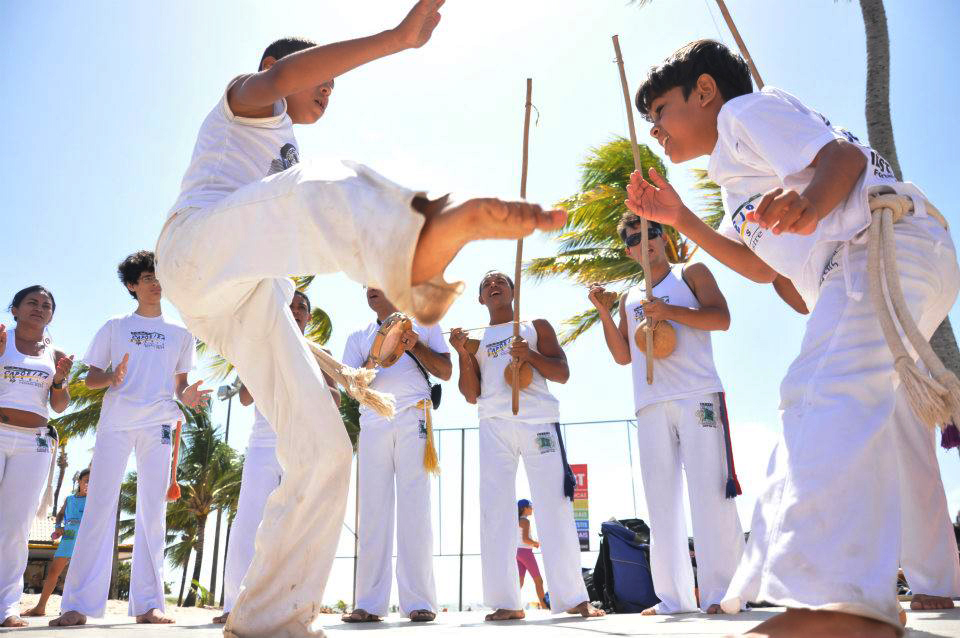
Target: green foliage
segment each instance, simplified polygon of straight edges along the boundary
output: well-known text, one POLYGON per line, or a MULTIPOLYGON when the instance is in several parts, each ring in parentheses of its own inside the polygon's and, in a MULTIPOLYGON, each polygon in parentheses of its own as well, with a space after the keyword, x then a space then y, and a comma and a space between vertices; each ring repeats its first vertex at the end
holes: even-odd
POLYGON ((214 603, 213 599, 208 589, 201 584, 197 580, 193 580, 192 583, 193 588, 198 592, 195 603, 196 607, 212 606, 214 603))
MULTIPOLYGON (((525 265, 524 273, 536 279, 564 278, 584 286, 584 299, 588 286, 594 283, 615 284, 623 291, 643 281, 642 267, 626 255, 624 244, 615 229, 625 211, 626 187, 635 165, 629 140, 618 136, 604 145, 591 149, 582 166, 580 190, 557 205, 568 210, 568 222, 555 239, 559 244, 556 256, 533 259, 525 265)), ((716 228, 723 215, 718 186, 707 179, 705 171, 695 171, 698 179, 694 187, 700 195, 699 207, 703 212, 705 222, 716 228)), ((599 313, 591 307, 563 321, 563 329, 560 335, 562 344, 569 344, 599 321, 599 313)), ((675 263, 688 262, 696 248, 672 228, 666 227, 667 255, 675 263)), ((639 145, 643 173, 652 167, 666 178, 667 172, 661 159, 646 145, 639 145)))
POLYGON ((357 451, 360 428, 359 402, 341 389, 340 394, 341 395, 339 409, 345 428, 353 446, 355 452, 357 451))
POLYGON ((106 392, 106 388, 92 390, 87 387, 84 381, 89 368, 86 364, 75 364, 68 387, 71 399, 69 412, 49 421, 57 430, 62 442, 74 437, 80 437, 94 430, 99 420, 103 398, 106 392))

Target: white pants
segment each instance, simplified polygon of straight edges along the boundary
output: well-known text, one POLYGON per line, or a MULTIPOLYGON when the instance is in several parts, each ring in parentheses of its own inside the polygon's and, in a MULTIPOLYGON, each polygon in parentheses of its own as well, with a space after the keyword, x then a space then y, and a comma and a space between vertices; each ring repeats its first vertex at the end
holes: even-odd
POLYGON ((391 567, 393 554, 394 516, 396 511, 397 562, 396 573, 401 614, 407 615, 416 610, 437 611, 437 606, 432 554, 433 546, 430 498, 430 476, 423 466, 426 432, 423 409, 412 407, 397 414, 392 423, 376 417, 362 417, 359 444, 360 500, 356 607, 381 617, 388 613, 392 581, 391 567))
POLYGON ((516 557, 518 526, 516 475, 518 460, 522 457, 529 482, 530 492, 535 509, 547 584, 553 613, 561 613, 589 600, 582 577, 579 541, 573 516, 573 503, 563 493, 563 467, 559 445, 553 424, 522 424, 506 419, 492 418, 480 420, 479 437, 479 454, 482 572, 484 604, 493 609, 518 610, 522 608, 516 557))
MULTIPOLYGON (((900 498, 896 441, 891 424, 895 401, 895 377, 891 353, 883 338, 869 294, 866 276, 866 245, 850 245, 846 277, 839 268, 822 283, 820 297, 809 318, 798 358, 793 362, 781 386, 782 433, 768 468, 768 483, 756 506, 749 543, 723 605, 729 612, 739 607, 741 601, 763 600, 790 607, 834 610, 881 620, 901 631, 894 588, 900 545, 900 498)), ((950 235, 928 218, 909 217, 895 226, 898 267, 907 304, 928 339, 954 302, 960 278, 950 235)))
POLYGON ((229 548, 227 553, 224 580, 224 612, 230 612, 234 605, 243 579, 254 557, 256 532, 262 520, 265 506, 270 495, 280 484, 282 472, 276 457, 276 449, 271 446, 248 447, 245 454, 241 485, 237 508, 237 513, 231 527, 229 548))
POLYGON ((900 563, 912 593, 951 597, 960 596, 960 560, 954 530, 948 510, 947 501, 936 455, 935 434, 918 422, 908 403, 904 392, 898 391, 893 423, 900 480, 901 527, 900 563))
POLYGON ((694 612, 697 607, 684 511, 682 469, 686 473, 696 555, 701 610, 721 601, 740 560, 745 545, 734 499, 726 499, 725 490, 727 475, 725 442, 717 395, 709 394, 701 397, 660 402, 645 407, 637 413, 639 458, 651 529, 651 570, 655 591, 661 602, 655 607, 659 614, 694 612))
POLYGON ((20 612, 19 605, 23 589, 23 576, 28 560, 28 541, 31 525, 36 515, 46 484, 55 442, 46 434, 47 428, 30 428, 0 425, 0 622, 11 616, 18 616, 20 612))
POLYGON ((352 449, 340 417, 318 367, 288 308, 293 292, 290 275, 343 271, 353 279, 381 289, 400 309, 426 320, 436 321, 452 301, 457 289, 430 283, 410 289, 412 262, 424 218, 409 207, 414 194, 358 166, 358 176, 328 182, 303 163, 244 187, 210 208, 183 210, 168 222, 157 244, 157 275, 190 331, 233 364, 278 436, 277 455, 285 479, 269 498, 256 537, 256 552, 224 631, 230 636, 288 636, 323 635, 311 626, 317 615, 341 530, 349 484, 352 449))
POLYGON ((163 570, 166 526, 166 495, 170 479, 173 434, 176 424, 166 424, 116 431, 98 431, 90 467, 88 494, 64 588, 61 609, 76 611, 90 617, 103 617, 109 591, 119 493, 131 450, 136 454, 137 491, 134 540, 128 610, 129 615, 136 616, 153 609, 163 612, 165 608, 163 570))

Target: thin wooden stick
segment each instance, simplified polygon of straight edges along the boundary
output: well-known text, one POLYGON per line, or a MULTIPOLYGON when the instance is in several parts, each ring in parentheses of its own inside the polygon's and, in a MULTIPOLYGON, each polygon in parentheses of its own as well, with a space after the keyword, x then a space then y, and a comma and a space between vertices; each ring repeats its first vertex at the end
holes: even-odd
MULTIPOLYGON (((612 37, 625 102, 631 146, 636 171, 642 171, 642 166, 639 151, 631 101, 619 41, 618 34, 612 37)), ((652 301, 652 280, 650 276, 649 253, 648 222, 647 218, 641 218, 641 263, 644 275, 645 295, 647 301, 652 301)), ((646 376, 648 385, 653 383, 653 334, 652 325, 648 322, 645 332, 646 342, 646 376)))
POLYGON ((741 53, 747 62, 754 80, 758 89, 762 89, 764 84, 756 66, 744 42, 739 33, 725 4, 724 0, 716 0, 724 19, 734 38, 741 53))
MULTIPOLYGON (((520 195, 521 199, 526 199, 526 187, 528 167, 529 134, 532 100, 532 78, 526 78, 526 93, 523 138, 520 195)), ((521 271, 523 247, 523 238, 517 240, 514 286, 514 310, 513 333, 514 341, 519 340, 521 271)), ((519 411, 519 382, 520 362, 515 356, 512 361, 513 365, 512 394, 512 414, 517 415, 519 411)))

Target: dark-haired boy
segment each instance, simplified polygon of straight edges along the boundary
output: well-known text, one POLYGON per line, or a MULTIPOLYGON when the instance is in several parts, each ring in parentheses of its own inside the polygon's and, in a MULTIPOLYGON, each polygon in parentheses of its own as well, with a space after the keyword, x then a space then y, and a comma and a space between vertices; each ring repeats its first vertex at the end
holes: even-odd
MULTIPOLYGON (((665 239, 661 225, 651 221, 648 228, 650 277, 654 301, 646 302, 645 283, 632 287, 620 298, 618 326, 600 295, 603 286, 591 286, 589 298, 599 312, 607 345, 615 362, 632 368, 640 464, 651 529, 651 574, 659 603, 643 612, 648 615, 696 612, 698 607, 683 506, 683 474, 687 479, 691 520, 697 549, 699 608, 708 613, 720 613, 720 604, 741 558, 744 542, 736 506, 725 490, 725 483, 733 478, 726 443, 729 434, 722 384, 714 364, 711 331, 728 329, 731 317, 725 299, 708 267, 702 263, 672 266, 667 259, 665 239), (637 347, 635 335, 643 319, 670 322, 676 334, 676 348, 668 357, 657 360, 653 384, 646 383, 646 355, 637 347)), ((635 213, 625 212, 617 229, 626 246, 627 255, 639 264, 642 260, 641 220, 635 213)))
POLYGON ((165 615, 163 568, 164 564, 166 495, 170 479, 173 430, 183 416, 176 400, 194 409, 206 403, 210 390, 200 390, 201 380, 189 385, 187 375, 195 366, 195 339, 183 326, 164 316, 161 307, 162 289, 156 277, 153 252, 140 251, 127 257, 117 268, 121 282, 138 304, 133 313, 109 319, 97 333, 83 358, 89 369, 84 383, 92 390, 107 388, 97 427, 88 495, 63 593, 60 617, 51 621, 50 626, 83 625, 89 616, 103 617, 110 583, 117 500, 130 453, 136 453, 137 469, 136 525, 130 582, 129 613, 140 623, 173 623, 173 619, 165 615))
POLYGON ((282 40, 265 51, 258 72, 235 78, 203 123, 179 197, 158 240, 159 276, 188 327, 234 365, 278 436, 277 455, 286 479, 268 500, 256 545, 267 550, 256 554, 224 631, 234 635, 309 635, 332 563, 345 509, 352 450, 337 411, 323 396, 323 379, 307 345, 286 309, 294 290, 288 276, 340 271, 358 281, 380 289, 399 309, 430 325, 440 318, 461 288, 443 281, 442 271, 466 242, 483 238, 514 238, 562 225, 565 215, 529 204, 487 199, 471 200, 444 210, 447 200, 429 201, 423 194, 398 186, 362 165, 350 163, 336 175, 301 162, 291 124, 312 124, 324 114, 334 78, 366 63, 428 42, 439 20, 442 0, 419 0, 397 27, 367 37, 321 46, 304 41, 282 40))
POLYGON ((653 122, 651 132, 674 163, 710 154, 708 175, 721 186, 727 216, 716 233, 687 208, 672 187, 651 168, 651 185, 637 172, 629 184, 627 206, 639 215, 674 226, 720 261, 755 282, 772 282, 779 276, 791 281, 811 311, 801 348, 781 385, 782 435, 771 462, 769 485, 755 509, 750 542, 722 606, 732 612, 744 601, 765 600, 791 608, 756 628, 757 636, 895 636, 903 632, 891 584, 896 576, 900 528, 896 434, 889 425, 894 411, 896 383, 892 357, 883 338, 867 289, 865 229, 870 222, 868 195, 885 188, 912 198, 916 211, 895 225, 897 264, 908 306, 928 338, 953 304, 960 279, 952 239, 930 214, 924 194, 912 184, 897 182, 884 158, 787 93, 770 87, 753 94, 747 64, 721 44, 703 39, 685 46, 652 72, 637 93, 637 108, 653 122))

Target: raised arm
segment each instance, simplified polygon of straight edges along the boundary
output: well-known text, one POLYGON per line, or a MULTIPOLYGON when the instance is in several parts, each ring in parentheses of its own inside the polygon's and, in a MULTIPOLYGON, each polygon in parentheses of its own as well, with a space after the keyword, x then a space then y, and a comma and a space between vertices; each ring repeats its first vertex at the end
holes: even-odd
POLYGON ((231 110, 237 115, 255 117, 260 116, 259 111, 285 97, 320 85, 364 64, 410 48, 419 48, 429 40, 440 19, 439 9, 445 0, 419 0, 400 24, 394 28, 366 37, 313 47, 284 57, 262 71, 241 78, 231 86, 228 92, 228 100, 231 110))
POLYGON ((56 371, 52 380, 53 384, 50 390, 50 406, 56 413, 61 413, 69 406, 70 400, 70 396, 68 388, 69 376, 73 363, 74 356, 66 356, 64 352, 55 351, 54 356, 56 363, 56 371))
POLYGON ((466 349, 467 333, 459 328, 455 328, 450 332, 449 342, 457 354, 459 363, 459 369, 458 388, 468 403, 476 404, 481 391, 481 381, 479 364, 474 355, 466 349))
POLYGON ((569 378, 569 366, 564 352, 550 323, 543 319, 537 319, 532 322, 537 333, 537 350, 531 349, 526 341, 519 341, 511 344, 510 355, 530 363, 546 379, 559 383, 565 383, 569 378))
POLYGON ((625 310, 624 303, 625 295, 621 297, 619 308, 619 326, 615 323, 609 308, 603 303, 600 294, 606 291, 603 286, 595 285, 590 288, 588 298, 594 305, 598 311, 605 338, 606 344, 615 362, 621 365, 629 365, 632 359, 627 335, 625 310))

